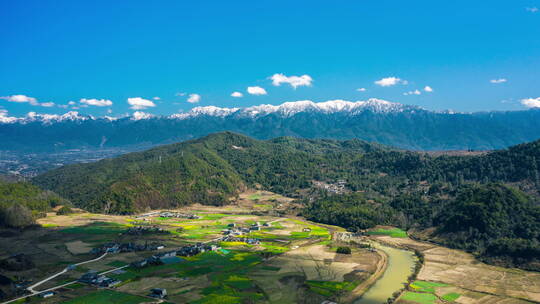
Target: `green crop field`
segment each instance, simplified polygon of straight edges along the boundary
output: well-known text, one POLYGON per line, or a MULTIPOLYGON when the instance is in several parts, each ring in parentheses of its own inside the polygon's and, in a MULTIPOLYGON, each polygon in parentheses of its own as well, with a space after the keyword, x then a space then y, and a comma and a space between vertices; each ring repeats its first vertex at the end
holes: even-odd
POLYGON ((449 293, 442 296, 442 297, 445 301, 452 302, 458 299, 461 295, 458 293, 452 292, 454 293, 449 293))
POLYGON ((368 235, 387 235, 392 237, 401 238, 405 238, 407 237, 407 233, 404 231, 398 228, 386 229, 378 228, 380 229, 373 230, 368 232, 368 235))
POLYGON ((416 291, 421 292, 434 293, 436 287, 442 287, 449 286, 446 284, 434 282, 420 281, 416 281, 409 285, 412 288, 416 291))
POLYGON ((97 222, 84 226, 79 226, 67 228, 60 230, 62 233, 73 234, 116 234, 120 233, 125 232, 130 225, 126 225, 114 223, 106 222, 97 222))
POLYGON ((64 302, 66 304, 100 304, 104 303, 115 304, 136 304, 150 301, 149 299, 144 297, 123 293, 110 290, 101 290, 64 302))
POLYGON ((401 299, 403 300, 421 304, 436 304, 437 302, 437 298, 434 294, 428 293, 420 293, 407 291, 402 295, 401 299))
POLYGON ((352 291, 358 284, 354 282, 344 282, 322 281, 316 281, 310 280, 312 281, 306 281, 307 286, 308 285, 310 290, 316 293, 320 294, 324 296, 330 297, 340 292, 345 292, 352 291))

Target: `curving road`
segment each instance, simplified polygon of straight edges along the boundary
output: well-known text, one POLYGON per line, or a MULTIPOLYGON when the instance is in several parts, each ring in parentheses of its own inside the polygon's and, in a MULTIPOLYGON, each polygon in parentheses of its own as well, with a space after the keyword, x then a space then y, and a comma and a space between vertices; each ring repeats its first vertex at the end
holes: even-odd
MULTIPOLYGON (((19 300, 39 294, 44 292, 53 291, 60 288, 76 283, 78 281, 73 281, 60 285, 45 290, 37 291, 36 292, 35 288, 69 271, 69 266, 59 272, 51 276, 28 287, 27 289, 30 293, 30 294, 17 298, 2 303, 0 304, 5 304, 15 302, 19 300)), ((72 265, 78 266, 98 261, 104 258, 108 253, 105 253, 97 258, 85 261, 78 263, 72 265)), ((100 275, 106 274, 112 272, 128 267, 129 265, 124 266, 105 271, 100 273, 100 275)))

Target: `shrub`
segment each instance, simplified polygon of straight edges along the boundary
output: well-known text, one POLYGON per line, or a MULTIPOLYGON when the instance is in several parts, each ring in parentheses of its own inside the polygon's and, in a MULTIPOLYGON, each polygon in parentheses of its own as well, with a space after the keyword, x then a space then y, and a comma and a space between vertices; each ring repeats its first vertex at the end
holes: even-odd
POLYGON ((344 246, 342 247, 338 247, 336 251, 337 253, 342 254, 351 254, 351 248, 349 247, 344 246))
POLYGON ((59 210, 58 210, 56 214, 59 215, 65 215, 70 214, 74 212, 71 208, 72 207, 66 206, 61 207, 59 210))

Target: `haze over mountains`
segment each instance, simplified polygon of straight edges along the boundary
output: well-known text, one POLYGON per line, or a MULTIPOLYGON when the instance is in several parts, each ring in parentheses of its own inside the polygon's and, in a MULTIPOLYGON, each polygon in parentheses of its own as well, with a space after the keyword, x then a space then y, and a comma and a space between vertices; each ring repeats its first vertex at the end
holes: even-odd
POLYGON ((540 138, 540 110, 497 112, 457 113, 449 111, 441 112, 428 111, 419 107, 400 104, 377 99, 353 102, 339 100, 317 103, 310 101, 288 102, 277 106, 265 105, 242 108, 197 107, 185 113, 163 116, 154 116, 141 112, 135 112, 132 116, 119 118, 83 116, 74 111, 61 115, 42 115, 33 113, 21 118, 0 116, 0 150, 27 152, 58 152, 73 149, 87 149, 120 148, 134 151, 144 147, 181 141, 201 137, 215 132, 226 131, 238 132, 260 139, 267 139, 282 136, 290 136, 307 138, 358 139, 414 150, 485 150, 498 149, 540 138))

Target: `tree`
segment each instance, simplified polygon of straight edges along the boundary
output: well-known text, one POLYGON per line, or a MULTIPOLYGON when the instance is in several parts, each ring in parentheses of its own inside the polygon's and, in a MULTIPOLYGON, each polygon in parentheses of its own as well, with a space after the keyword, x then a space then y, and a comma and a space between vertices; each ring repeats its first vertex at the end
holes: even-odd
POLYGON ((342 246, 337 248, 336 252, 340 254, 351 254, 351 248, 346 246, 342 246))
POLYGON ((65 215, 73 213, 73 211, 71 207, 67 206, 64 206, 62 207, 58 210, 56 214, 59 215, 65 215))
POLYGON ((23 228, 35 224, 35 221, 30 210, 26 207, 20 204, 14 204, 3 210, 1 218, 4 225, 8 227, 19 228, 23 228))

